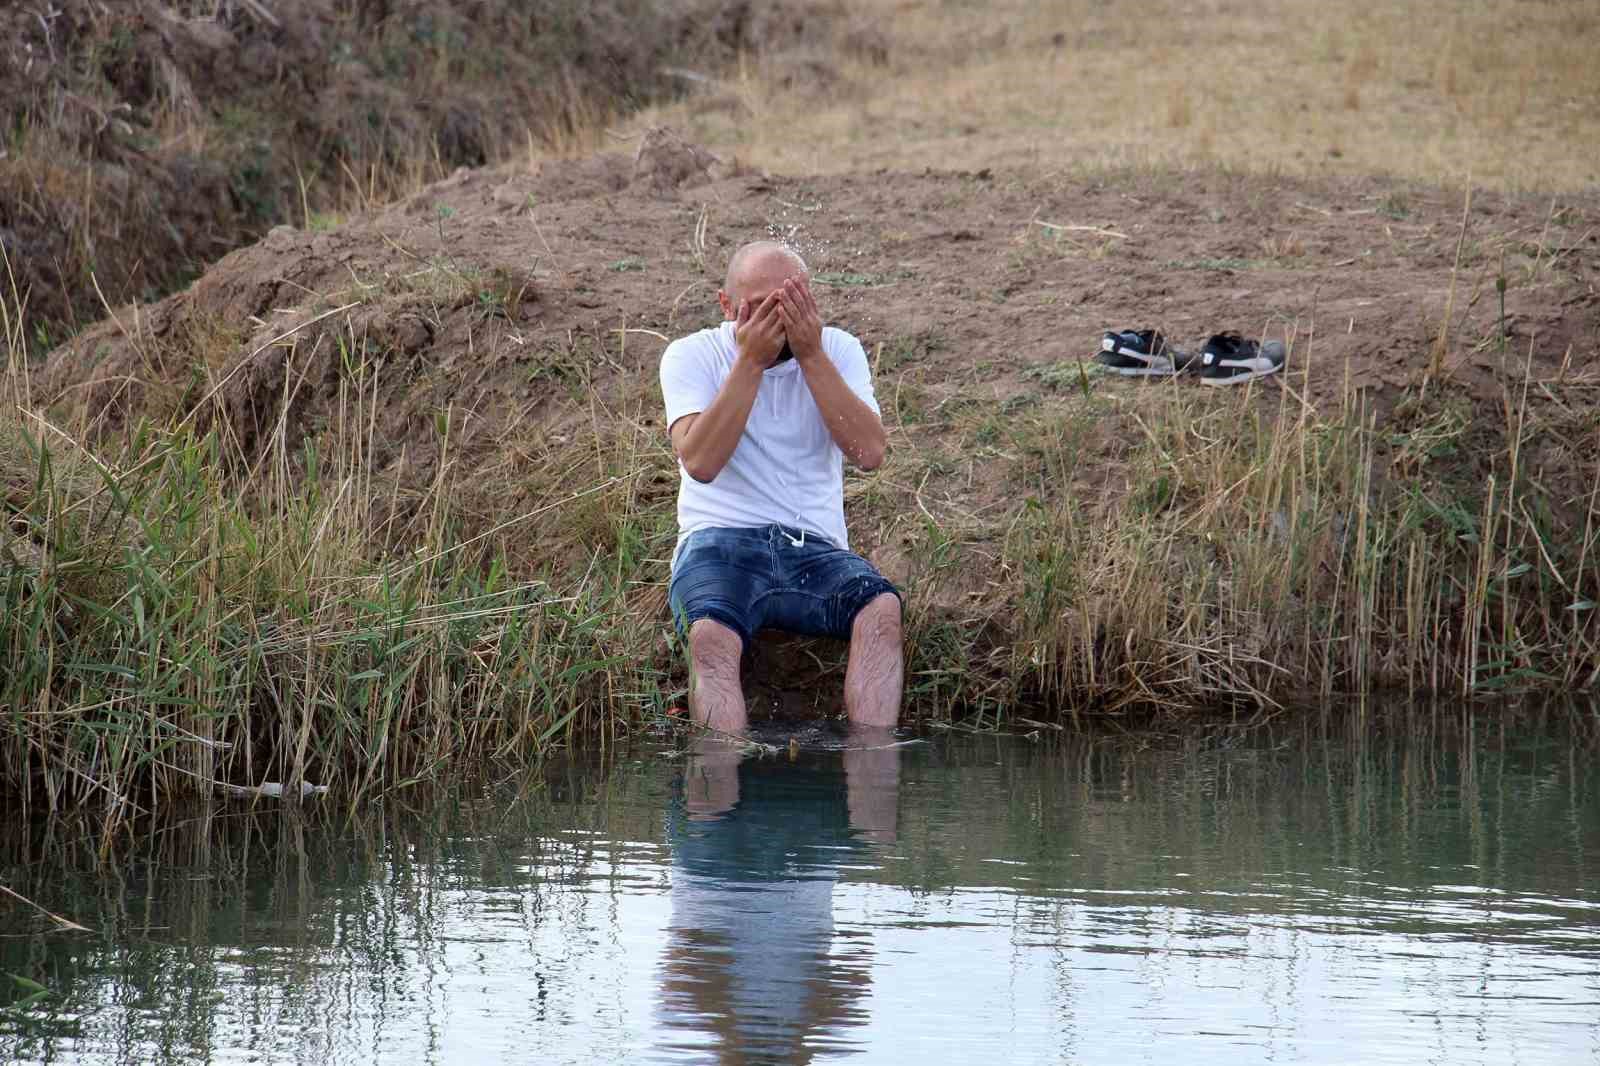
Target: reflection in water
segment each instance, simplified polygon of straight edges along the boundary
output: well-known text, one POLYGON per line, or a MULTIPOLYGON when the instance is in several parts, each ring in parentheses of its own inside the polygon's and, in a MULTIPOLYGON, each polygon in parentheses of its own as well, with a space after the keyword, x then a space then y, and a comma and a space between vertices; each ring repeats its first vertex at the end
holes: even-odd
POLYGON ((870 842, 892 843, 895 827, 900 750, 887 734, 856 734, 844 753, 809 753, 791 760, 745 758, 743 751, 714 738, 700 741, 689 759, 669 816, 672 869, 669 939, 662 967, 661 1021, 673 1037, 666 1045, 679 1053, 709 1046, 717 1062, 809 1062, 813 1055, 848 1045, 848 1030, 867 1021, 861 1001, 871 975, 871 941, 860 937, 835 948, 834 894, 841 867, 859 861, 858 853, 870 842))
POLYGON ((348 822, 332 807, 304 817, 223 805, 149 826, 104 864, 90 826, 0 824, 0 882, 95 932, 64 933, 32 910, 0 902, 0 1063, 132 1066, 152 1063, 386 1064, 807 1061, 857 1052, 864 1062, 1407 1063, 1566 1064, 1600 1058, 1600 717, 1499 709, 1481 715, 1415 712, 1384 719, 1307 714, 1254 730, 1189 730, 1179 737, 930 737, 928 743, 880 752, 825 752, 741 760, 723 748, 681 754, 640 747, 598 765, 575 761, 545 768, 541 787, 487 795, 456 793, 404 812, 395 803, 348 822), (39 999, 10 973, 50 990, 39 999))

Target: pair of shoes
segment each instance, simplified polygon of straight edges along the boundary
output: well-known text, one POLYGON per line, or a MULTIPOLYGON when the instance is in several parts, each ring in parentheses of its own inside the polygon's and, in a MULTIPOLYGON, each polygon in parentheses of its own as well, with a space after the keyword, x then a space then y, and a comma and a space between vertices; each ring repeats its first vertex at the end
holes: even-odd
POLYGON ((1127 330, 1104 333, 1096 361, 1126 376, 1170 376, 1197 369, 1202 382, 1209 385, 1235 384, 1277 372, 1285 364, 1286 350, 1282 342, 1272 341, 1261 343, 1244 338, 1234 331, 1212 335, 1198 353, 1188 353, 1171 346, 1158 330, 1127 330))

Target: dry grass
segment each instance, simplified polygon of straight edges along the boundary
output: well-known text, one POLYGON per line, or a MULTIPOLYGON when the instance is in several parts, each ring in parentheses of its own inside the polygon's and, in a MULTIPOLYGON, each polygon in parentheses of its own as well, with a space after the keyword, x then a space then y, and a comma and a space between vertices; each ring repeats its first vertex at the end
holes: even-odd
MULTIPOLYGON (((0 638, 0 790, 49 809, 98 808, 108 829, 192 793, 326 785, 353 802, 451 773, 525 764, 579 733, 604 746, 619 726, 660 713, 671 692, 663 664, 636 649, 656 646, 649 547, 661 533, 662 516, 638 498, 641 481, 662 448, 610 413, 559 458, 571 477, 549 480, 535 507, 478 520, 485 491, 458 474, 457 455, 472 435, 459 409, 432 412, 438 460, 421 484, 380 479, 373 456, 381 361, 349 314, 312 316, 326 331, 287 340, 291 367, 297 344, 337 351, 340 380, 326 430, 314 439, 298 437, 281 416, 265 433, 232 422, 214 387, 148 403, 158 417, 113 434, 51 424, 30 409, 18 292, 0 304, 7 359, 0 431, 0 638), (567 546, 566 567, 514 557, 507 545, 533 527, 567 546)), ((202 367, 216 338, 190 331, 158 359, 202 367)))
MULTIPOLYGON (((926 700, 945 698, 983 719, 1118 714, 1130 708, 1188 711, 1234 701, 1253 708, 1377 689, 1470 696, 1503 691, 1584 689, 1599 680, 1600 514, 1593 492, 1576 501, 1556 498, 1524 467, 1520 443, 1550 430, 1549 413, 1529 404, 1523 382, 1507 388, 1504 427, 1462 416, 1459 397, 1440 387, 1406 419, 1380 427, 1357 393, 1320 413, 1298 403, 1305 384, 1295 373, 1230 393, 1174 381, 1142 387, 1068 370, 1063 393, 1052 391, 1003 423, 988 476, 1005 481, 1007 506, 978 516, 938 496, 953 480, 950 459, 918 449, 895 449, 876 492, 858 492, 856 504, 874 520, 910 522, 910 678, 926 700), (922 486, 914 494, 894 491, 892 484, 922 486)), ((978 409, 944 415, 961 439, 982 440, 991 432, 978 409)))
POLYGON ((1244 170, 1318 175, 1385 174, 1447 185, 1465 181, 1510 190, 1575 190, 1600 182, 1600 165, 1587 147, 1600 142, 1600 12, 1590 0, 1396 2, 1287 0, 1269 5, 1157 0, 966 3, 958 0, 868 0, 858 10, 889 37, 888 65, 844 54, 830 58, 840 76, 778 88, 758 63, 709 92, 640 116, 641 123, 672 122, 717 150, 787 174, 864 169, 1221 165, 1244 170))

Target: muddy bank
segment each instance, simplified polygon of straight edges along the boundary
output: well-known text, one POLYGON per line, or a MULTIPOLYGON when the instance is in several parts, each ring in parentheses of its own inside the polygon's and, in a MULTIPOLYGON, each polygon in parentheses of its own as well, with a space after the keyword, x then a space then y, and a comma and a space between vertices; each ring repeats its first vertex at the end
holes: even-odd
MULTIPOLYGON (((729 251, 752 236, 781 234, 808 256, 830 319, 861 335, 874 362, 893 453, 882 471, 846 482, 853 543, 914 592, 912 685, 923 697, 971 706, 1027 703, 1050 714, 1151 702, 1198 706, 1210 695, 1269 701, 1374 684, 1469 690, 1491 682, 1571 687, 1594 677, 1594 447, 1600 420, 1599 204, 1454 194, 1376 182, 1308 183, 1213 173, 1116 172, 1081 180, 1025 174, 880 173, 802 180, 720 170, 669 139, 659 160, 621 156, 463 172, 389 208, 325 233, 284 227, 224 259, 185 292, 89 328, 36 376, 34 396, 58 421, 112 436, 142 417, 220 429, 247 463, 272 442, 327 441, 339 424, 355 349, 374 382, 370 492, 401 502, 372 536, 378 551, 402 547, 411 516, 403 502, 447 476, 463 536, 488 532, 513 570, 559 574, 620 552, 631 570, 628 610, 659 620, 677 474, 661 431, 655 365, 665 339, 715 321, 714 290, 729 251), (1226 327, 1291 343, 1288 372, 1248 390, 1205 389, 1190 380, 1148 385, 1105 375, 1090 361, 1103 329, 1154 326, 1186 345, 1226 327)), ((776 643, 763 650, 753 684, 767 704, 805 710, 833 698, 834 651, 776 643)))

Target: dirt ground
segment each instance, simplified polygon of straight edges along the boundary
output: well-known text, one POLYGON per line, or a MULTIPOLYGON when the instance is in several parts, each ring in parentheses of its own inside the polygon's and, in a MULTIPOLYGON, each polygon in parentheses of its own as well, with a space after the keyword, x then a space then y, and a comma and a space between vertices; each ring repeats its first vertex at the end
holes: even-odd
POLYGON ((1127 166, 1224 168, 1325 180, 1384 175, 1458 188, 1467 186, 1548 193, 1600 189, 1600 155, 1583 147, 1600 141, 1600 10, 1589 0, 1276 0, 1270 4, 1217 0, 985 0, 858 0, 851 10, 883 33, 888 47, 874 53, 813 55, 807 78, 764 78, 765 63, 748 64, 693 86, 685 98, 656 103, 631 120, 638 125, 672 124, 719 153, 739 154, 777 172, 799 175, 891 168, 1075 170, 1127 166))

